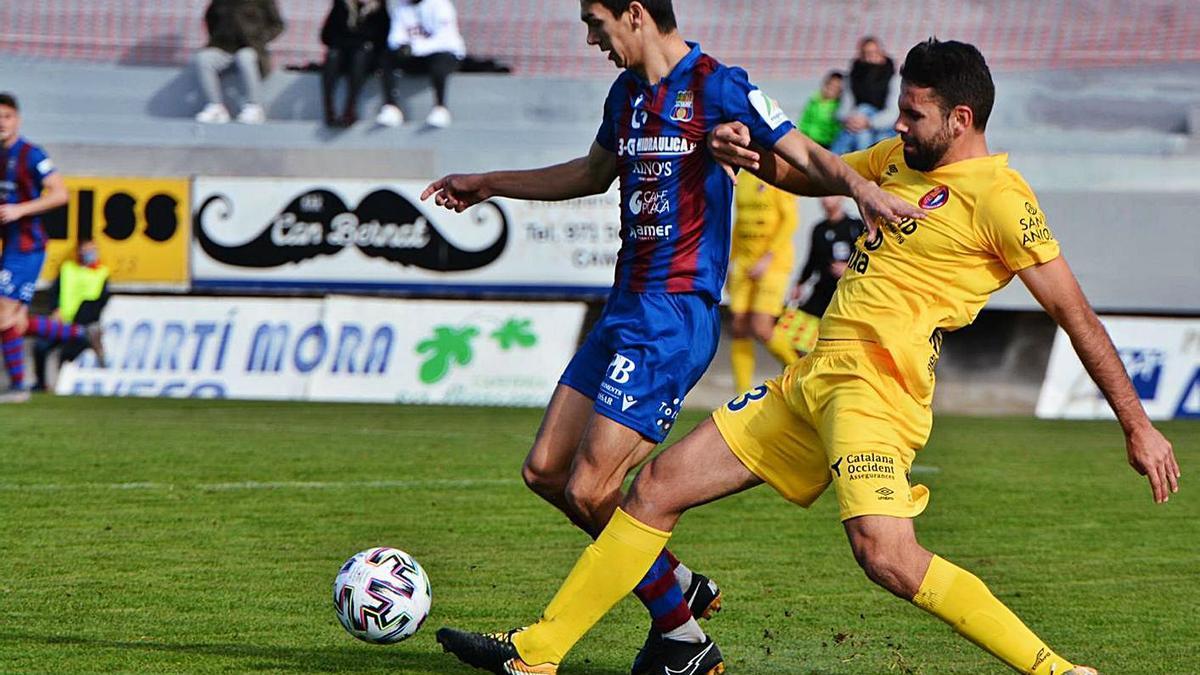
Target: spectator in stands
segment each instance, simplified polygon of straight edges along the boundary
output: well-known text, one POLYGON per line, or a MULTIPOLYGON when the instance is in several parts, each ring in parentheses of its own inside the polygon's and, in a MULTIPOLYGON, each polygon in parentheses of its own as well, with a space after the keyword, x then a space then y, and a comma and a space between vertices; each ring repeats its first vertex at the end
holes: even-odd
POLYGON ((426 119, 426 125, 437 128, 445 128, 451 124, 451 115, 446 105, 446 86, 449 75, 456 70, 466 54, 465 45, 458 26, 456 10, 450 0, 386 0, 391 23, 388 39, 388 48, 383 56, 382 73, 385 102, 377 117, 377 124, 394 127, 403 123, 403 115, 395 100, 395 71, 398 67, 407 74, 428 73, 431 77, 434 90, 434 106, 426 119))
POLYGON ((843 73, 836 71, 831 71, 824 77, 820 90, 810 98, 803 111, 798 128, 803 133, 823 147, 828 149, 841 132, 842 125, 838 116, 843 92, 843 73))
POLYGON ((853 61, 849 75, 850 87, 855 107, 843 121, 844 128, 830 149, 838 154, 865 149, 894 134, 892 128, 896 115, 888 109, 890 83, 896 71, 894 62, 874 37, 867 36, 859 41, 859 56, 853 61))
POLYGON ((378 65, 378 56, 386 47, 388 31, 388 14, 382 0, 334 0, 321 32, 321 41, 328 48, 322 71, 322 89, 325 124, 329 126, 349 127, 357 121, 357 99, 366 76, 378 65), (349 82, 345 109, 339 116, 335 104, 335 91, 338 81, 344 74, 349 82))
POLYGON ((204 18, 209 37, 208 45, 195 55, 194 64, 207 104, 195 118, 200 123, 227 123, 230 119, 229 111, 222 102, 219 73, 235 65, 241 74, 246 93, 247 102, 237 116, 237 121, 248 124, 259 124, 266 120, 262 105, 261 80, 271 70, 267 45, 284 31, 284 24, 274 0, 212 0, 204 18))
POLYGON ((80 240, 77 246, 75 260, 64 260, 57 278, 49 290, 51 314, 47 317, 31 317, 29 334, 38 336, 34 349, 37 384, 35 389, 44 391, 47 387, 46 367, 49 354, 56 349, 61 349, 61 362, 72 361, 90 346, 96 354, 99 365, 104 366, 104 354, 99 320, 110 296, 107 282, 110 270, 100 263, 98 249, 92 240, 80 240))

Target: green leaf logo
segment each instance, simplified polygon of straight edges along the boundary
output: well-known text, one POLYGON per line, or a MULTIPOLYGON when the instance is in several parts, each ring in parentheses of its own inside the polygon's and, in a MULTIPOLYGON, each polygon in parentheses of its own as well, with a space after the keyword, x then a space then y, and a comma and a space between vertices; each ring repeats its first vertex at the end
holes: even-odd
POLYGON ((433 384, 441 380, 447 375, 452 364, 467 365, 471 362, 473 355, 471 340, 479 334, 479 330, 474 327, 457 328, 449 326, 436 326, 432 337, 417 344, 417 354, 429 354, 419 370, 419 379, 426 384, 433 384))
POLYGON ((516 346, 527 348, 533 347, 537 342, 537 337, 530 329, 531 319, 522 319, 510 318, 498 329, 492 333, 491 337, 499 343, 500 348, 506 351, 516 346))

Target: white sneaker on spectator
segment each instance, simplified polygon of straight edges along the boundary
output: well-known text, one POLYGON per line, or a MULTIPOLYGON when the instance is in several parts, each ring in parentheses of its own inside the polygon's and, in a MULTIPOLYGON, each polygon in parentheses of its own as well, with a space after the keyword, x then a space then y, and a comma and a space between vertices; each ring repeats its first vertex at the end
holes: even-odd
POLYGON ((452 119, 450 111, 445 106, 435 106, 430 112, 426 119, 426 123, 428 126, 441 129, 450 126, 452 119))
POLYGON ((247 104, 242 108, 237 117, 237 121, 241 123, 254 125, 261 124, 265 121, 265 113, 262 107, 257 104, 247 104))
POLYGON ((219 103, 209 103, 194 117, 197 122, 208 124, 221 124, 228 123, 231 118, 229 113, 225 106, 219 103))
POLYGON ((376 123, 381 126, 390 127, 396 127, 402 124, 404 120, 404 116, 401 110, 397 106, 390 104, 384 104, 381 108, 376 118, 376 123))

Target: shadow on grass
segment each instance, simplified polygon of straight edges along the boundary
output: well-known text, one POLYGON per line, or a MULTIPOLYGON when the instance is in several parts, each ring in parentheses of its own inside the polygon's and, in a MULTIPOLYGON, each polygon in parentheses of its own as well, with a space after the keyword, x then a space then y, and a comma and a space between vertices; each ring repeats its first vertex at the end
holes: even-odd
MULTIPOLYGON (((149 641, 121 641, 69 636, 29 634, 0 631, 0 642, 17 643, 23 642, 57 646, 65 645, 99 649, 134 650, 206 656, 225 661, 228 668, 230 659, 238 660, 237 668, 249 670, 270 670, 304 672, 361 672, 366 671, 397 672, 409 675, 439 675, 447 673, 471 673, 478 672, 459 663, 452 655, 407 651, 402 648, 363 649, 355 647, 295 648, 236 643, 176 643, 149 641)), ((583 675, 623 675, 628 670, 595 667, 585 664, 571 664, 568 672, 583 675)), ((157 672, 157 664, 149 660, 144 665, 146 672, 157 672)))

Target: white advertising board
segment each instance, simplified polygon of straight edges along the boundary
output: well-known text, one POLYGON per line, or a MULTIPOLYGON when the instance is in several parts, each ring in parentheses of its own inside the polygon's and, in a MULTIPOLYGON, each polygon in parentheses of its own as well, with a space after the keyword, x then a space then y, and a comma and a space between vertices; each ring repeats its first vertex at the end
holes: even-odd
POLYGON ((561 372, 574 352, 585 310, 583 304, 416 301, 331 297, 320 300, 225 298, 167 298, 117 296, 105 312, 107 368, 99 369, 90 355, 61 369, 56 389, 60 395, 138 396, 535 406, 546 405, 561 372))
POLYGON ((514 295, 598 296, 610 289, 620 241, 619 198, 615 187, 608 194, 562 202, 534 202, 492 199, 459 214, 418 199, 426 182, 410 181, 386 183, 358 180, 197 178, 193 185, 192 279, 195 288, 296 290, 318 288, 332 291, 487 292, 514 295))
MULTIPOLYGON (((1144 407, 1152 419, 1200 418, 1200 319, 1160 319, 1125 317, 1102 317, 1102 321, 1111 336, 1144 407)), ((1038 418, 1111 419, 1115 416, 1076 355, 1066 334, 1058 329, 1036 410, 1038 418)))

